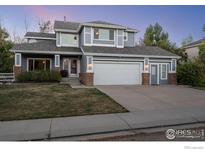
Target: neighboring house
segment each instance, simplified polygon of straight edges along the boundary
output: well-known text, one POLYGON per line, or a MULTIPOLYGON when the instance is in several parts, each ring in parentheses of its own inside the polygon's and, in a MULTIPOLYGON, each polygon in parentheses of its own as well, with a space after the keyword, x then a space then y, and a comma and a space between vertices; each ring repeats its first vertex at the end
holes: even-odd
POLYGON ((129 28, 125 26, 99 21, 80 23, 61 21, 55 21, 54 28, 55 33, 51 34, 45 33, 28 32, 25 36, 27 43, 21 44, 16 44, 11 51, 15 53, 15 61, 14 72, 16 75, 23 71, 31 71, 41 69, 68 70, 68 77, 78 77, 82 83, 86 85, 131 85, 168 84, 176 84, 176 67, 177 63, 176 61, 179 56, 157 47, 139 46, 135 46, 135 36, 138 31, 135 29, 129 28))
POLYGON ((197 58, 199 54, 199 47, 198 49, 199 44, 203 42, 204 40, 205 42, 205 38, 199 40, 186 45, 187 46, 182 47, 184 48, 186 53, 187 53, 189 59, 197 58))

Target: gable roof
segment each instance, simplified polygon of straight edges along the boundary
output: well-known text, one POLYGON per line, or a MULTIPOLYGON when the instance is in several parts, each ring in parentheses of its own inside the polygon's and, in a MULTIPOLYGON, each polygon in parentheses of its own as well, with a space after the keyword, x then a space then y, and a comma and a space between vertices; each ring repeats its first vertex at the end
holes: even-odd
POLYGON ((59 21, 55 21, 54 24, 54 30, 57 31, 64 31, 77 33, 81 28, 83 26, 89 26, 102 27, 113 28, 124 29, 128 31, 137 32, 138 32, 138 30, 124 26, 117 24, 107 22, 103 21, 94 21, 81 23, 75 22, 71 22, 59 21))
POLYGON ((96 24, 107 25, 118 26, 123 28, 127 28, 126 27, 121 25, 107 22, 103 21, 92 21, 88 22, 83 23, 85 24, 88 23, 92 24, 96 24))
POLYGON ((190 47, 194 47, 198 45, 204 41, 205 41, 205 38, 202 38, 202 39, 195 41, 184 46, 183 48, 185 48, 185 49, 190 47))
POLYGON ((69 22, 59 21, 55 21, 54 24, 54 29, 57 30, 67 30, 76 31, 77 32, 80 26, 80 23, 74 22, 69 22))
POLYGON ((25 35, 26 38, 56 38, 56 37, 55 33, 48 33, 34 32, 27 32, 25 35))
POLYGON ((148 56, 153 57, 157 56, 159 57, 163 56, 178 57, 179 59, 179 56, 168 51, 160 48, 159 47, 149 46, 145 46, 127 47, 123 48, 109 47, 89 46, 83 46, 82 48, 85 53, 85 54, 92 55, 110 55, 123 55, 140 56, 148 56))
POLYGON ((33 43, 29 43, 15 44, 11 50, 11 51, 18 52, 35 53, 36 51, 43 52, 47 52, 51 53, 56 52, 65 52, 65 54, 68 53, 66 54, 72 53, 81 54, 81 52, 80 48, 74 47, 57 47, 56 45, 56 41, 54 40, 46 40, 44 41, 40 41, 33 43))

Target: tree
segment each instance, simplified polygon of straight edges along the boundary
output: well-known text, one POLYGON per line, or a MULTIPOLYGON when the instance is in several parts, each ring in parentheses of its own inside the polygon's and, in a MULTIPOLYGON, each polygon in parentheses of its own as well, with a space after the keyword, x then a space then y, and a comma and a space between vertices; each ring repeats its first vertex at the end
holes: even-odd
POLYGON ((203 41, 199 46, 199 58, 204 65, 205 65, 205 41, 203 41))
POLYGON ((181 44, 182 46, 182 47, 192 42, 193 40, 193 38, 190 34, 189 36, 183 39, 181 44))
POLYGON ((53 30, 53 26, 50 20, 46 21, 39 21, 39 31, 43 33, 47 33, 52 31, 53 30))
POLYGON ((150 25, 149 28, 148 26, 144 35, 144 44, 148 46, 158 46, 164 49, 169 49, 170 43, 168 37, 169 37, 168 33, 163 30, 162 26, 161 26, 157 23, 154 25, 150 25))
POLYGON ((0 72, 4 72, 2 73, 8 72, 12 72, 13 60, 13 56, 11 52, 8 50, 10 50, 12 46, 12 42, 7 40, 9 36, 9 35, 5 28, 0 27, 0 72))
POLYGON ((30 25, 27 19, 27 17, 25 17, 24 21, 25 33, 27 33, 29 29, 30 25))
POLYGON ((157 23, 154 25, 149 25, 149 28, 148 26, 144 35, 144 41, 143 41, 145 45, 150 46, 157 46, 164 49, 169 51, 180 56, 181 56, 180 62, 181 61, 187 61, 187 54, 186 54, 184 49, 176 47, 176 43, 172 43, 169 39, 169 34, 163 30, 162 26, 157 23))

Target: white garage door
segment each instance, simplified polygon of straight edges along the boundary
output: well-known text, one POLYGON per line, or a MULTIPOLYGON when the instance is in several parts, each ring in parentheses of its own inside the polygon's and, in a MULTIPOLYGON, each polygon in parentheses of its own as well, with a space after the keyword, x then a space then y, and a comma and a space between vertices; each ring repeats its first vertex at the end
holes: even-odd
POLYGON ((142 67, 141 63, 131 62, 105 62, 95 61, 94 64, 94 85, 130 85, 141 84, 141 67, 142 67))

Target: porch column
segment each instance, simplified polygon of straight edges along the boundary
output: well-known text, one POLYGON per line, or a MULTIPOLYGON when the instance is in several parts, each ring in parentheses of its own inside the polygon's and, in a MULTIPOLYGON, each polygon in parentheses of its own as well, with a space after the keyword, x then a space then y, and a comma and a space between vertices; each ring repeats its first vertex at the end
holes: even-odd
POLYGON ((82 57, 86 59, 86 72, 83 72, 79 73, 79 78, 81 83, 87 86, 92 86, 93 84, 94 77, 93 68, 93 57, 91 56, 84 56, 86 57, 82 57))
POLYGON ((15 65, 13 67, 13 72, 15 76, 15 77, 21 73, 22 71, 21 65, 22 61, 22 57, 21 53, 15 53, 15 65))
POLYGON ((142 78, 142 85, 149 85, 150 84, 150 80, 149 65, 149 58, 145 58, 144 61, 143 69, 142 78))
POLYGON ((60 71, 60 55, 55 55, 54 62, 54 70, 61 72, 60 71))

